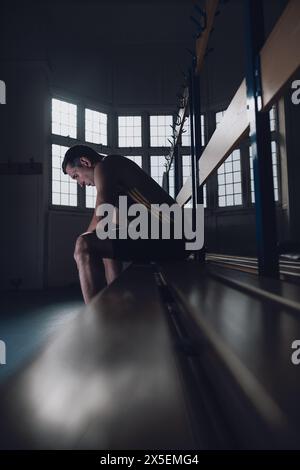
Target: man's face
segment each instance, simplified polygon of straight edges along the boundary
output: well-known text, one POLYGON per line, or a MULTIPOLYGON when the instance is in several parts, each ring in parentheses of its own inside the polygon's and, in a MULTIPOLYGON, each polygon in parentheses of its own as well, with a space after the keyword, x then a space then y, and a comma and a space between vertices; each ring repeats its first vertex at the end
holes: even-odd
POLYGON ((80 167, 77 166, 73 167, 68 164, 67 163, 66 170, 67 174, 73 179, 75 179, 81 187, 88 186, 93 186, 95 185, 94 180, 94 167, 88 159, 84 157, 81 157, 80 160, 82 166, 80 167))

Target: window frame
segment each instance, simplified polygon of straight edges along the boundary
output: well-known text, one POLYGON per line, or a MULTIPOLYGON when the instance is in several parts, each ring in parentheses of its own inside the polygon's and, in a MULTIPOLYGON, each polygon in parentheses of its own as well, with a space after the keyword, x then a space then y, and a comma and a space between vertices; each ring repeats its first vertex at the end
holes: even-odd
POLYGON ((54 91, 50 96, 50 120, 49 132, 50 136, 49 141, 49 165, 48 170, 49 176, 48 180, 49 188, 48 206, 50 210, 77 213, 93 212, 95 208, 90 208, 86 207, 86 198, 85 189, 77 185, 77 206, 60 205, 52 203, 52 144, 69 147, 78 144, 88 145, 89 146, 99 153, 112 153, 109 146, 111 139, 109 130, 110 114, 111 116, 110 108, 104 105, 96 105, 95 103, 67 93, 63 93, 60 91, 54 91), (68 102, 77 106, 77 137, 75 138, 62 136, 52 133, 52 99, 55 99, 68 102), (85 110, 87 109, 103 113, 107 115, 107 145, 91 143, 85 140, 85 110))
POLYGON ((49 110, 49 137, 48 154, 49 156, 47 169, 48 171, 48 183, 49 187, 48 206, 49 210, 68 213, 87 214, 92 214, 94 208, 86 207, 86 190, 77 185, 77 206, 57 205, 52 203, 52 144, 60 145, 70 147, 77 144, 83 144, 89 146, 99 153, 108 154, 119 154, 129 156, 141 156, 142 160, 142 169, 151 176, 151 155, 168 155, 168 147, 150 147, 150 115, 171 115, 174 123, 173 111, 167 108, 156 108, 149 106, 146 111, 142 107, 138 108, 121 108, 100 104, 90 100, 67 93, 55 88, 50 95, 49 110), (52 133, 52 99, 62 100, 68 102, 77 106, 77 138, 66 137, 52 133), (142 147, 118 147, 118 116, 141 116, 142 138, 142 147), (85 141, 85 109, 87 109, 107 114, 107 145, 93 143, 85 141))

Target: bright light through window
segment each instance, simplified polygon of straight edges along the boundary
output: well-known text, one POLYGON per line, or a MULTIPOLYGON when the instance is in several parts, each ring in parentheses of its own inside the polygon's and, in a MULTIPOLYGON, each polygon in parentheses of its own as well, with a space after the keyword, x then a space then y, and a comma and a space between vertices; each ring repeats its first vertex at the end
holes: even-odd
POLYGON ((181 136, 182 146, 184 146, 189 147, 191 144, 190 125, 190 119, 191 118, 187 117, 184 122, 183 127, 182 138, 181 136))
MULTIPOLYGON (((277 146, 275 141, 271 141, 272 162, 273 174, 274 196, 274 200, 277 202, 279 199, 279 194, 278 171, 278 165, 277 146)), ((249 147, 250 163, 250 169, 251 191, 251 202, 254 203, 255 201, 254 175, 252 146, 249 147)))
POLYGON ((165 156, 151 156, 151 177, 161 186, 162 186, 163 180, 163 174, 166 170, 166 160, 165 156))
POLYGON ((73 104, 63 101, 56 99, 52 99, 52 133, 55 134, 67 137, 76 138, 77 136, 77 106, 73 104))
POLYGON ((96 111, 91 110, 86 108, 85 113, 85 141, 97 144, 101 144, 107 146, 107 114, 96 111))
MULTIPOLYGON (((187 179, 187 178, 191 176, 191 156, 189 155, 182 155, 182 173, 183 185, 187 179)), ((203 187, 203 198, 204 208, 208 207, 207 206, 206 186, 205 184, 203 187)))
MULTIPOLYGON (((182 137, 182 146, 189 147, 191 144, 190 123, 190 119, 188 116, 184 122, 182 137)), ((201 122, 200 120, 201 128, 201 143, 203 147, 205 144, 205 116, 201 114, 201 122)))
MULTIPOLYGON (((165 156, 151 156, 151 176, 162 188, 163 184, 163 175, 166 171, 166 164, 167 162, 165 156)), ((172 163, 172 165, 169 172, 169 193, 174 199, 175 193, 175 189, 174 170, 174 166, 172 163)))
POLYGON ((127 158, 134 162, 141 168, 142 168, 142 157, 140 156, 126 156, 126 158, 127 158))
POLYGON ((226 111, 224 110, 221 111, 216 113, 216 129, 220 123, 221 122, 224 115, 226 111))
POLYGON ((218 169, 218 199, 219 207, 242 205, 242 194, 241 171, 240 154, 240 150, 235 150, 218 169))
POLYGON ((142 145, 141 116, 118 116, 118 121, 119 146, 120 147, 141 147, 142 145))
POLYGON ((169 171, 169 195, 173 198, 175 198, 175 182, 174 165, 174 159, 171 166, 171 167, 169 171))
POLYGON ((87 186, 85 187, 86 197, 86 207, 89 208, 95 208, 96 202, 96 197, 97 193, 96 188, 95 186, 87 186))
POLYGON ((73 206, 77 206, 77 185, 76 181, 71 178, 63 173, 61 165, 65 154, 68 149, 68 147, 53 144, 52 147, 52 204, 56 205, 73 206))
POLYGON ((155 116, 150 116, 150 145, 153 147, 162 147, 171 145, 168 139, 172 140, 171 135, 172 137, 172 130, 170 126, 173 124, 173 119, 171 115, 167 115, 155 116))

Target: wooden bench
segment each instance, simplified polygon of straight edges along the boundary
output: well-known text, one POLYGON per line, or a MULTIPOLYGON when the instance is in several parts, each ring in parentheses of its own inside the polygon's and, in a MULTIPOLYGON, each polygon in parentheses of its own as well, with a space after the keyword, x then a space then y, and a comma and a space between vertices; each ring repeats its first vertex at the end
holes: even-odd
MULTIPOLYGON (((27 366, 0 388, 1 448, 52 449, 231 449, 300 448, 300 438, 298 429, 300 380, 299 369, 291 362, 292 342, 300 337, 300 301, 297 287, 282 282, 192 261, 155 266, 133 266, 127 269, 118 280, 98 295, 91 304, 73 320, 34 357, 27 366)), ((263 107, 267 109, 299 65, 299 53, 298 0, 291 0, 261 53, 262 67, 263 107), (277 67, 284 59, 285 67, 277 67), (276 51, 276 61, 270 61, 276 51)), ((246 88, 244 80, 199 162, 198 174, 200 186, 217 169, 248 129, 246 88)), ((193 194, 191 177, 179 193, 177 200, 183 206, 193 194)))
POLYGON ((174 355, 173 345, 152 267, 130 267, 114 284, 100 293, 88 307, 65 326, 57 337, 52 338, 30 363, 1 388, 0 415, 0 448, 5 449, 17 448, 34 449, 184 449, 196 448, 180 376, 174 355))
POLYGON ((291 342, 300 337, 299 292, 293 285, 274 280, 265 280, 246 273, 240 273, 187 261, 159 266, 131 266, 108 288, 101 292, 87 308, 65 326, 58 336, 51 339, 31 361, 1 388, 0 422, 1 448, 50 449, 192 449, 299 448, 300 438, 297 424, 300 413, 298 402, 300 383, 298 367, 291 363, 291 342))
MULTIPOLYGON (((291 357, 293 350, 291 346, 294 340, 300 338, 300 296, 298 287, 281 281, 261 278, 250 274, 233 272, 229 269, 212 268, 191 262, 161 266, 162 279, 172 298, 174 309, 177 313, 177 322, 183 326, 192 348, 193 373, 199 377, 199 388, 203 386, 210 389, 208 405, 211 411, 219 435, 227 437, 226 448, 300 448, 298 424, 300 409, 298 399, 300 388, 300 379, 298 367, 292 364, 291 357)), ((218 442, 217 431, 213 439, 218 442)))

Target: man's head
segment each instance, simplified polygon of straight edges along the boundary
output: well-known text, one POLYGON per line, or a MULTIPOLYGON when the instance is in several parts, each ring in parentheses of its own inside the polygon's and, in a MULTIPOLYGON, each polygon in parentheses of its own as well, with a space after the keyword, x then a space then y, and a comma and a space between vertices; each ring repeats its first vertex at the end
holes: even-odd
POLYGON ((76 145, 70 148, 69 148, 64 157, 62 165, 62 169, 64 173, 69 175, 69 176, 77 181, 80 186, 90 185, 94 186, 94 168, 97 163, 102 160, 103 156, 99 155, 96 151, 89 147, 84 145, 76 145))

